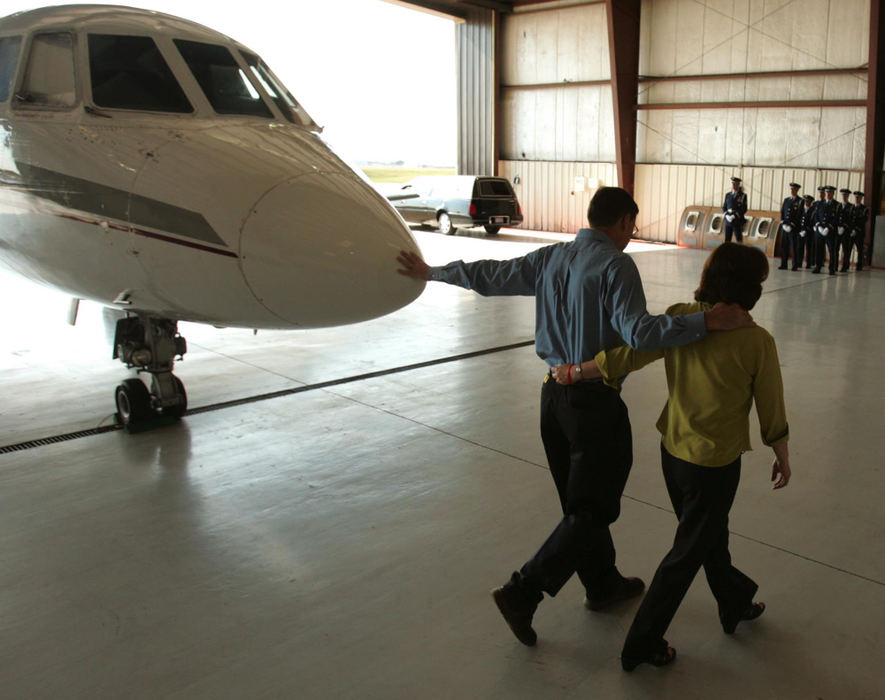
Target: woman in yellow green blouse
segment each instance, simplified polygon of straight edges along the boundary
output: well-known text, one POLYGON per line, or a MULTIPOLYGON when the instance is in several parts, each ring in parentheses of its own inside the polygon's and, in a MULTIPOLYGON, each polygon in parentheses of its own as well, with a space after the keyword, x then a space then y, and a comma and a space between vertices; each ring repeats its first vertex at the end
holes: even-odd
MULTIPOLYGON (((643 662, 659 666, 670 663, 676 655, 663 636, 701 565, 717 602, 723 631, 731 635, 739 621, 756 619, 766 607, 753 601, 758 585, 732 565, 728 545, 728 516, 740 478, 741 453, 750 449, 748 413, 755 401, 763 443, 772 447, 775 455, 771 476, 775 490, 786 486, 791 476, 787 446, 788 434, 781 377, 774 338, 759 326, 712 334, 695 343, 658 351, 640 352, 626 346, 599 353, 593 361, 554 367, 552 373, 560 384, 568 384, 580 376, 584 382, 602 376, 608 384, 619 386, 624 376, 663 356, 670 395, 657 423, 661 436, 662 467, 669 495, 679 521, 672 549, 661 562, 628 634, 621 656, 623 668, 630 671, 643 662)), ((676 304, 666 311, 672 316, 707 310, 716 302, 737 303, 749 311, 761 295, 762 283, 768 276, 768 260, 758 248, 725 242, 707 259, 693 303, 676 304)))

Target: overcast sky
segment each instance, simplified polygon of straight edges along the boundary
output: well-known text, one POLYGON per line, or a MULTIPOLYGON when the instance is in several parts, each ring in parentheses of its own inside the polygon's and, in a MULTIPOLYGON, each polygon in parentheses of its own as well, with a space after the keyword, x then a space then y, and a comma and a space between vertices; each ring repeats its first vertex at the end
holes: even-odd
MULTIPOLYGON (((259 54, 324 130, 324 138, 347 160, 405 161, 411 164, 455 165, 455 26, 452 21, 378 0, 251 0, 239 3, 227 3, 216 0, 128 0, 122 4, 160 11, 193 20, 231 36, 259 54)), ((69 4, 0 0, 0 15, 55 4, 69 4)))

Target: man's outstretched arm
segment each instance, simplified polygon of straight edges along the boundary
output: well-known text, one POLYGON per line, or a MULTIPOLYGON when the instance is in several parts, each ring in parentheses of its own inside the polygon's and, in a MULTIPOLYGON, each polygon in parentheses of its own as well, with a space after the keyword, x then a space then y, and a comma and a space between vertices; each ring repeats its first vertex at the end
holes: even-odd
POLYGON ((534 251, 524 256, 505 260, 480 260, 467 263, 457 260, 440 267, 428 266, 418 253, 401 250, 396 259, 401 266, 398 273, 427 281, 440 281, 474 291, 484 296, 521 295, 534 296, 537 275, 542 255, 542 251, 534 251))

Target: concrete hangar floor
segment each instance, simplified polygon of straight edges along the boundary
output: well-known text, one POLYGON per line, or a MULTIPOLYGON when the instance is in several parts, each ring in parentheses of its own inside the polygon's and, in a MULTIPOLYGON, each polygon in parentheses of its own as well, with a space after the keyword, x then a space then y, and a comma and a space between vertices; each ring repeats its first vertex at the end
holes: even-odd
MULTIPOLYGON (((786 388, 794 478, 787 490, 770 491, 770 451, 760 446, 756 422, 731 523, 734 561, 758 581, 768 609, 761 619, 724 636, 704 577, 699 575, 667 634, 680 656, 671 667, 623 673, 617 658, 637 603, 600 613, 586 612, 576 578, 538 610, 538 647, 522 647, 509 632, 488 595, 539 546, 560 515, 537 429, 538 390, 545 367, 533 352, 531 298, 484 298, 438 283, 407 309, 370 323, 322 331, 266 333, 184 326, 191 350, 177 369, 197 410, 174 426, 131 436, 119 430, 0 454, 0 695, 9 698, 830 698, 882 698, 881 662, 885 639, 885 545, 882 510, 885 439, 882 422, 885 272, 872 271, 831 276, 773 270, 754 315, 777 339, 786 388), (221 402, 307 387, 302 391, 221 408, 221 402), (396 372, 317 388, 317 384, 392 369, 396 372)), ((64 326, 65 301, 4 276, 0 446, 111 423, 112 390, 125 371, 109 357, 95 309, 85 308, 80 326, 64 326)), ((655 420, 666 395, 662 365, 631 376, 624 391, 633 422, 635 462, 614 532, 621 570, 649 581, 676 528, 660 472, 655 420)), ((692 295, 706 254, 667 246, 639 246, 635 252, 652 312, 692 295)), ((497 240, 417 231, 429 262, 517 255, 563 237, 504 231, 497 240)))

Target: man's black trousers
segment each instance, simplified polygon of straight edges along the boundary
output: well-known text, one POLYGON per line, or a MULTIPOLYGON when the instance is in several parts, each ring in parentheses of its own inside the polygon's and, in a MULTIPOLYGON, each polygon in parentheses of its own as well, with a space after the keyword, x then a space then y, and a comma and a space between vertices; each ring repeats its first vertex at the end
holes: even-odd
POLYGON ((618 392, 599 383, 582 382, 564 387, 549 377, 543 385, 541 399, 541 434, 551 472, 561 502, 563 517, 539 550, 522 568, 517 577, 520 586, 530 599, 540 600, 542 591, 554 596, 576 571, 590 597, 604 598, 614 593, 623 580, 615 566, 615 550, 608 526, 619 517, 621 497, 632 465, 632 436, 627 409, 618 392))
POLYGON ((837 235, 831 231, 827 236, 822 236, 819 232, 816 236, 815 267, 819 270, 823 265, 825 256, 829 257, 828 269, 835 273, 837 262, 839 246, 837 239, 837 235))
POLYGON ((805 237, 801 236, 799 231, 793 231, 793 257, 792 268, 795 269, 802 267, 805 254, 806 242, 808 239, 808 233, 805 237))
POLYGON ((725 227, 725 242, 731 242, 733 235, 736 243, 742 243, 743 221, 726 222, 725 227))
POLYGON ((796 243, 795 239, 798 235, 795 231, 787 232, 782 230, 781 243, 781 266, 785 268, 788 266, 788 261, 791 251, 795 265, 796 255, 796 243))
POLYGON ((847 270, 850 266, 850 260, 852 248, 856 246, 858 254, 856 266, 857 270, 863 270, 864 241, 863 236, 865 232, 855 232, 855 236, 848 233, 844 234, 842 244, 843 256, 842 271, 847 270))

